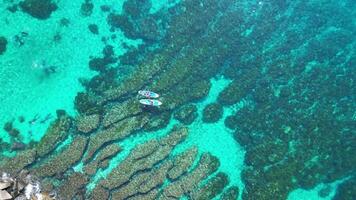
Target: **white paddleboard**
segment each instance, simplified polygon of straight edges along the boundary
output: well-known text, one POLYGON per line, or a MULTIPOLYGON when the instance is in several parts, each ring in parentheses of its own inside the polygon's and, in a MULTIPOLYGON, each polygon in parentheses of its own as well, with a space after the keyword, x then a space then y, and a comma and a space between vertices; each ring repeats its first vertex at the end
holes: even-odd
POLYGON ((162 102, 158 100, 152 99, 140 99, 139 102, 144 105, 153 106, 158 106, 162 105, 162 102))
POLYGON ((158 98, 159 96, 160 95, 156 93, 151 91, 145 90, 142 90, 138 91, 138 93, 139 94, 145 97, 150 98, 158 98))

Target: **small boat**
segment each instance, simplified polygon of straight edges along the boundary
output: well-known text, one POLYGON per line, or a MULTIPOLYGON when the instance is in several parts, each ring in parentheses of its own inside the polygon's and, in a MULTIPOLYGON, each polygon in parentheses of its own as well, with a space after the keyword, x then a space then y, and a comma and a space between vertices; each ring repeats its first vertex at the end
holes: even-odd
POLYGON ((162 105, 162 102, 158 100, 152 99, 140 99, 139 102, 144 105, 153 106, 158 106, 162 105))
POLYGON ((139 94, 147 98, 158 98, 159 96, 160 95, 156 93, 151 91, 145 90, 141 90, 137 92, 139 93, 137 94, 139 94))

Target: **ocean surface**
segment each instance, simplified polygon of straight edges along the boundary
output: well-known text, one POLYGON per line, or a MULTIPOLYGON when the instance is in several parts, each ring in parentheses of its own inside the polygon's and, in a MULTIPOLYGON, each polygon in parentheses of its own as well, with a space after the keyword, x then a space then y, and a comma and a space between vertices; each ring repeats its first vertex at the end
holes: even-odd
POLYGON ((261 1, 247 0, 82 0, 78 1, 30 0, 0 0, 0 126, 0 172, 16 173, 25 169, 43 181, 43 190, 54 190, 64 199, 213 199, 232 200, 239 199, 338 200, 354 200, 356 196, 356 3, 352 0, 285 0, 269 0, 261 1), (148 90, 159 94, 159 98, 147 98, 137 93, 141 90, 148 90), (161 106, 141 105, 139 99, 162 102, 161 106))

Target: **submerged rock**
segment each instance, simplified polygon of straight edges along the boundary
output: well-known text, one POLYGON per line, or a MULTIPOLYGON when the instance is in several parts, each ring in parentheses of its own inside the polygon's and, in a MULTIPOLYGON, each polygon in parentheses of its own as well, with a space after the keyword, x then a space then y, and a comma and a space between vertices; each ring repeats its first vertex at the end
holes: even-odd
POLYGON ((92 96, 88 94, 83 92, 79 92, 75 98, 75 102, 74 103, 76 108, 80 114, 88 115, 95 114, 101 114, 103 111, 103 107, 97 104, 92 96))
POLYGON ((142 128, 145 123, 145 119, 138 117, 131 117, 133 118, 128 118, 112 125, 112 127, 99 131, 95 134, 91 135, 89 143, 87 148, 87 152, 85 156, 84 161, 85 162, 89 161, 96 152, 99 151, 102 146, 105 146, 105 144, 112 143, 119 140, 123 139, 131 134, 136 131, 142 128))
POLYGON ((18 173, 26 167, 34 162, 36 158, 36 151, 35 149, 31 149, 29 150, 23 151, 17 154, 16 157, 12 158, 8 158, 1 160, 0 165, 0 169, 12 174, 16 174, 18 173))
POLYGON ((95 24, 90 24, 89 23, 88 28, 92 34, 93 33, 94 35, 98 35, 99 34, 99 30, 97 25, 95 24))
POLYGON ((238 187, 234 186, 233 186, 229 188, 222 194, 221 199, 222 200, 235 200, 237 199, 239 194, 239 190, 238 187))
POLYGON ((100 118, 101 117, 97 114, 92 114, 94 115, 90 115, 82 116, 78 117, 77 121, 76 122, 78 123, 76 123, 78 131, 85 133, 89 133, 94 130, 99 126, 100 118))
POLYGON ((111 144, 107 146, 102 148, 96 157, 89 163, 84 167, 84 172, 89 175, 93 175, 99 169, 97 168, 102 168, 106 167, 107 162, 105 161, 108 161, 113 157, 118 154, 121 150, 121 147, 116 144, 111 144))
POLYGON ((339 185, 336 192, 335 197, 334 195, 333 200, 352 200, 355 198, 356 194, 356 176, 354 175, 349 179, 339 185))
POLYGON ((12 147, 11 145, 11 150, 14 151, 24 150, 26 148, 26 144, 22 142, 13 142, 12 147))
POLYGON ((174 118, 175 118, 184 124, 187 125, 191 124, 197 117, 198 116, 197 111, 197 109, 195 105, 191 104, 184 106, 178 109, 174 114, 174 118))
POLYGON ((1 55, 5 52, 7 47, 7 43, 8 43, 6 38, 2 36, 0 36, 0 55, 1 55))
POLYGON ((169 124, 171 113, 169 112, 163 112, 158 115, 154 115, 149 117, 149 119, 147 123, 144 127, 144 130, 149 132, 152 131, 156 131, 165 127, 169 124))
POLYGON ((188 195, 195 190, 199 183, 211 174, 216 171, 219 166, 219 162, 217 158, 208 153, 204 153, 201 157, 198 164, 195 169, 193 169, 190 173, 186 174, 176 181, 173 182, 163 189, 163 191, 160 196, 162 199, 179 198, 185 195, 188 195))
POLYGON ((208 180, 208 182, 198 189, 194 191, 191 195, 191 198, 195 200, 201 200, 212 199, 221 193, 225 187, 226 186, 228 185, 229 181, 227 175, 221 172, 220 172, 208 180))
POLYGON ((50 0, 25 0, 21 2, 20 1, 19 5, 23 11, 35 18, 42 20, 48 19, 52 13, 52 12, 56 11, 58 7, 57 7, 56 3, 54 3, 50 0))
POLYGON ((81 173, 75 172, 68 177, 59 188, 58 190, 61 195, 61 198, 66 199, 74 199, 75 196, 79 193, 81 189, 84 189, 85 185, 88 183, 89 179, 90 178, 81 173))
POLYGON ((167 174, 169 179, 174 180, 178 179, 178 178, 189 170, 189 169, 193 164, 197 156, 198 151, 197 147, 193 147, 180 154, 176 157, 175 157, 173 161, 173 165, 171 169, 169 170, 167 174))
POLYGON ((91 15, 93 11, 94 5, 90 0, 84 0, 86 1, 82 3, 80 11, 82 15, 86 17, 91 15))
POLYGON ((216 122, 222 117, 223 113, 223 108, 220 104, 216 103, 213 103, 206 106, 203 111, 203 122, 208 123, 212 123, 216 122))
POLYGON ((68 136, 70 127, 71 127, 72 122, 71 118, 70 118, 64 114, 64 115, 59 118, 54 122, 52 123, 44 136, 40 141, 35 147, 36 153, 37 151, 37 156, 41 157, 44 156, 50 152, 62 141, 68 136))
POLYGON ((67 145, 60 153, 53 156, 45 162, 33 169, 34 174, 35 174, 39 177, 48 177, 56 175, 61 175, 81 159, 87 144, 87 137, 79 135, 73 139, 73 142, 67 145))

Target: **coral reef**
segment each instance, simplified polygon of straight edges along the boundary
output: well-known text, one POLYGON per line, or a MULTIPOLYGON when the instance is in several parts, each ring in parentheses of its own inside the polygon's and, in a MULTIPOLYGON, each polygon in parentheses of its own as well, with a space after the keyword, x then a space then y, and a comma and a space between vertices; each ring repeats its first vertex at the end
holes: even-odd
POLYGON ((222 117, 223 113, 223 108, 220 104, 216 103, 211 103, 204 108, 203 113, 203 119, 202 117, 203 122, 208 123, 212 123, 216 122, 222 117))
POLYGON ((94 5, 91 1, 92 0, 85 0, 85 2, 83 2, 80 9, 80 14, 81 12, 82 16, 87 17, 91 15, 93 11, 94 5))
POLYGON ((68 145, 64 147, 63 151, 55 156, 50 157, 44 161, 38 166, 33 169, 33 173, 39 177, 49 177, 55 175, 60 175, 63 173, 80 160, 82 156, 86 146, 87 142, 87 138, 84 136, 78 136, 73 139, 73 142, 68 145))
POLYGON ((57 7, 56 3, 54 3, 50 0, 24 0, 19 3, 20 8, 25 12, 33 17, 38 19, 41 20, 45 20, 49 18, 52 13, 52 12, 56 11, 58 7, 57 7))
MULTIPOLYGON (((113 34, 119 28, 131 39, 143 39, 145 44, 119 57, 114 56, 114 47, 107 44, 101 55, 91 57, 89 68, 99 73, 91 79, 82 81, 86 90, 76 95, 75 106, 80 115, 74 120, 65 115, 59 116, 39 143, 33 148, 26 149, 11 159, 4 159, 0 164, 1 168, 15 173, 25 168, 49 182, 53 182, 68 199, 177 199, 183 197, 190 199, 211 199, 218 196, 225 200, 236 199, 240 192, 244 199, 286 199, 289 192, 299 187, 310 189, 323 182, 328 183, 352 175, 356 161, 354 125, 354 83, 355 71, 351 67, 355 60, 352 51, 354 45, 351 41, 354 31, 351 27, 333 28, 329 26, 339 27, 335 20, 352 25, 350 18, 341 13, 331 4, 323 4, 324 10, 319 8, 321 3, 293 1, 241 6, 233 0, 211 0, 181 1, 171 8, 150 15, 151 1, 129 0, 124 3, 123 13, 119 14, 107 7, 101 7, 113 34), (156 133, 146 133, 166 127, 172 116, 184 124, 191 124, 197 116, 197 109, 194 104, 207 96, 211 86, 210 78, 221 76, 233 80, 219 95, 216 103, 210 104, 204 109, 203 118, 205 123, 215 122, 222 118, 223 107, 234 108, 234 113, 225 119, 225 125, 233 131, 235 140, 245 148, 245 166, 241 175, 245 186, 243 192, 233 185, 229 185, 229 176, 219 171, 219 160, 208 152, 201 152, 195 147, 190 147, 173 156, 174 148, 186 139, 189 128, 177 127, 160 138, 146 141, 130 150, 112 170, 108 168, 111 158, 123 155, 125 140, 156 133), (137 101, 137 91, 146 88, 158 92, 163 105, 156 109, 148 109, 140 106, 137 101), (133 69, 121 81, 117 80, 118 70, 115 66, 118 62, 133 69), (108 176, 96 180, 93 190, 86 191, 88 185, 101 170, 108 170, 108 176), (83 173, 73 172, 72 167, 82 165, 83 173), (335 13, 335 19, 323 19, 330 13, 335 13), (72 140, 68 145, 62 142, 68 138, 72 140), (321 13, 310 16, 316 10, 321 13)), ((351 198, 353 178, 339 186, 336 199, 351 198)), ((92 12, 93 4, 86 0, 82 6, 82 14, 87 17, 92 12)))
POLYGON ((99 29, 97 25, 95 24, 89 24, 88 27, 89 31, 95 35, 98 35, 99 33, 99 29))
POLYGON ((197 109, 195 105, 191 104, 184 106, 178 109, 174 114, 174 118, 178 120, 182 123, 186 125, 188 125, 192 123, 197 117, 198 116, 197 111, 197 109))
POLYGON ((238 198, 239 190, 237 187, 234 186, 229 188, 222 194, 221 199, 224 200, 236 200, 238 198))
POLYGON ((97 114, 92 114, 94 115, 79 116, 76 123, 78 131, 82 132, 87 134, 96 129, 99 125, 100 120, 100 116, 97 114))
POLYGON ((69 129, 71 128, 72 122, 71 118, 65 115, 64 115, 55 120, 51 125, 44 136, 39 143, 35 146, 36 150, 36 154, 41 157, 46 155, 52 151, 56 146, 57 145, 65 139, 66 139, 69 134, 69 129))
POLYGON ((354 176, 352 177, 339 185, 336 193, 334 197, 333 196, 333 200, 351 200, 355 198, 356 192, 356 177, 354 176))
POLYGON ((5 37, 1 36, 0 37, 0 55, 1 55, 6 51, 7 47, 7 39, 5 37))

